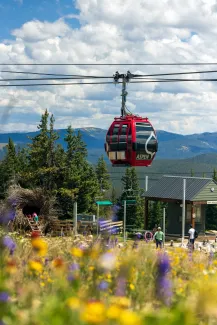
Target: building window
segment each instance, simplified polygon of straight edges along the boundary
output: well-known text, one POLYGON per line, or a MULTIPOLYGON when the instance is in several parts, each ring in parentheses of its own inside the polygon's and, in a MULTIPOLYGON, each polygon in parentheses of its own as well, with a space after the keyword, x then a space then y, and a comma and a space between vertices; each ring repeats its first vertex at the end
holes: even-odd
POLYGON ((191 204, 187 204, 186 219, 187 222, 191 222, 191 214, 192 208, 191 204))
POLYGON ((195 221, 197 223, 201 223, 201 205, 197 205, 196 207, 195 205, 195 212, 196 216, 195 221))

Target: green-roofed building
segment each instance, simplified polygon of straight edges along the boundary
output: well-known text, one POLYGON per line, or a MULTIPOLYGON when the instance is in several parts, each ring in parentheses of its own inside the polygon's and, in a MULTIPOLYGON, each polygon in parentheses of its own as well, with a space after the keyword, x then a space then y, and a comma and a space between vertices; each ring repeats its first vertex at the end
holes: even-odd
POLYGON ((166 232, 169 234, 181 234, 182 230, 182 210, 183 188, 183 179, 186 179, 185 204, 186 202, 185 225, 185 232, 187 235, 190 224, 194 226, 198 232, 203 233, 205 232, 205 212, 207 204, 213 204, 217 205, 217 182, 210 178, 189 177, 181 176, 164 176, 159 180, 144 194, 145 200, 145 229, 147 229, 149 211, 148 210, 148 201, 159 201, 168 203, 168 207, 166 212, 167 220, 166 232))

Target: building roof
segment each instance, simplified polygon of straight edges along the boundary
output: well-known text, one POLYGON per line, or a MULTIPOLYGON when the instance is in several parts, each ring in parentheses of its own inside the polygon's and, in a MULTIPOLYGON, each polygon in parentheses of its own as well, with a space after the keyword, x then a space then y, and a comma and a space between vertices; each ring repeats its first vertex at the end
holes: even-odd
POLYGON ((181 176, 164 176, 152 186, 144 195, 144 197, 151 198, 156 198, 182 200, 183 196, 183 179, 186 179, 186 198, 184 198, 188 201, 193 201, 193 199, 198 193, 202 191, 202 189, 214 180, 211 178, 189 177, 181 176))

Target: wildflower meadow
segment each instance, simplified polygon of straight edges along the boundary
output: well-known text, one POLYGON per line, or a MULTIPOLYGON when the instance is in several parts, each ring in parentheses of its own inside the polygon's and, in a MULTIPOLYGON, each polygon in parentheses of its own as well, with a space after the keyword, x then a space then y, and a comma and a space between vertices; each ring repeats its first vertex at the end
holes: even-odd
POLYGON ((102 324, 137 325, 144 324, 161 325, 165 324, 172 325, 216 324, 217 320, 217 260, 214 254, 206 254, 196 251, 191 254, 186 249, 171 247, 156 251, 154 244, 141 241, 136 244, 128 241, 126 245, 114 245, 112 239, 107 246, 96 240, 91 236, 84 238, 63 237, 57 238, 41 238, 33 234, 31 238, 24 238, 12 233, 2 235, 1 246, 0 301, 0 325, 31 325, 50 324, 54 325, 69 324, 102 324))

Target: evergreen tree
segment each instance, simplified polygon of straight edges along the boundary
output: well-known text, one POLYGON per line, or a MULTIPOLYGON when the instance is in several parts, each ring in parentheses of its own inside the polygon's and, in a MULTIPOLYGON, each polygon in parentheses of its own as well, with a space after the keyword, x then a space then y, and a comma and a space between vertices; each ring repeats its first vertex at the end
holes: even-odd
POLYGON ((16 175, 17 167, 17 160, 16 151, 14 143, 10 137, 7 145, 6 148, 6 154, 3 160, 0 165, 0 197, 3 198, 9 185, 17 181, 16 175))
POLYGON ((15 173, 17 170, 17 159, 15 146, 13 141, 10 137, 8 143, 7 148, 7 152, 4 160, 6 169, 8 174, 8 176, 9 178, 15 175, 15 173))
POLYGON ((39 134, 38 134, 33 138, 31 138, 32 142, 29 146, 30 148, 30 165, 32 170, 34 171, 41 168, 45 168, 49 166, 49 160, 48 155, 49 145, 48 122, 49 114, 47 110, 46 110, 44 114, 42 114, 41 120, 39 125, 38 126, 39 134))
MULTIPOLYGON (((136 204, 131 205, 127 205, 126 218, 126 223, 127 225, 131 225, 138 228, 143 228, 144 226, 144 200, 140 197, 143 192, 140 188, 138 179, 135 168, 130 167, 132 168, 127 168, 125 174, 122 178, 123 188, 124 186, 123 192, 120 198, 121 203, 125 200, 136 200, 136 204)), ((123 220, 123 205, 122 203, 122 208, 120 209, 118 214, 119 218, 119 219, 123 220)))
POLYGON ((194 177, 194 171, 191 167, 191 177, 194 177))
POLYGON ((206 230, 217 230, 217 205, 207 205, 206 208, 206 216, 205 220, 206 224, 205 223, 206 230))
POLYGON ((213 179, 213 180, 217 181, 217 172, 215 167, 213 171, 213 177, 212 175, 213 179))
POLYGON ((149 212, 150 211, 148 226, 149 229, 152 229, 156 226, 154 225, 161 226, 162 222, 163 214, 163 203, 159 201, 155 201, 151 204, 149 212))
POLYGON ((111 198, 110 199, 113 204, 116 204, 117 198, 116 192, 114 187, 112 187, 111 196, 111 198))
MULTIPOLYGON (((70 125, 67 130, 66 138, 64 139, 67 143, 67 150, 65 156, 66 158, 64 172, 64 178, 63 185, 59 192, 60 202, 66 202, 65 206, 67 206, 68 215, 73 215, 73 203, 76 199, 78 203, 78 212, 93 212, 93 208, 95 211, 95 198, 99 193, 99 186, 95 172, 91 165, 87 161, 87 152, 86 145, 83 140, 80 132, 76 135, 70 125)), ((64 205, 62 209, 65 209, 64 205)))
POLYGON ((55 179, 58 174, 58 170, 55 165, 55 160, 56 140, 58 139, 58 135, 56 131, 54 131, 54 118, 51 114, 49 126, 48 128, 49 114, 47 110, 42 115, 41 120, 38 126, 39 132, 33 139, 32 137, 32 142, 29 146, 29 157, 30 161, 31 181, 33 186, 41 186, 48 190, 52 191, 56 185, 55 179))
POLYGON ((110 184, 109 179, 110 181, 110 177, 108 172, 106 163, 102 155, 98 160, 96 167, 96 173, 98 181, 101 191, 102 193, 103 189, 105 191, 109 190, 111 185, 110 184))

